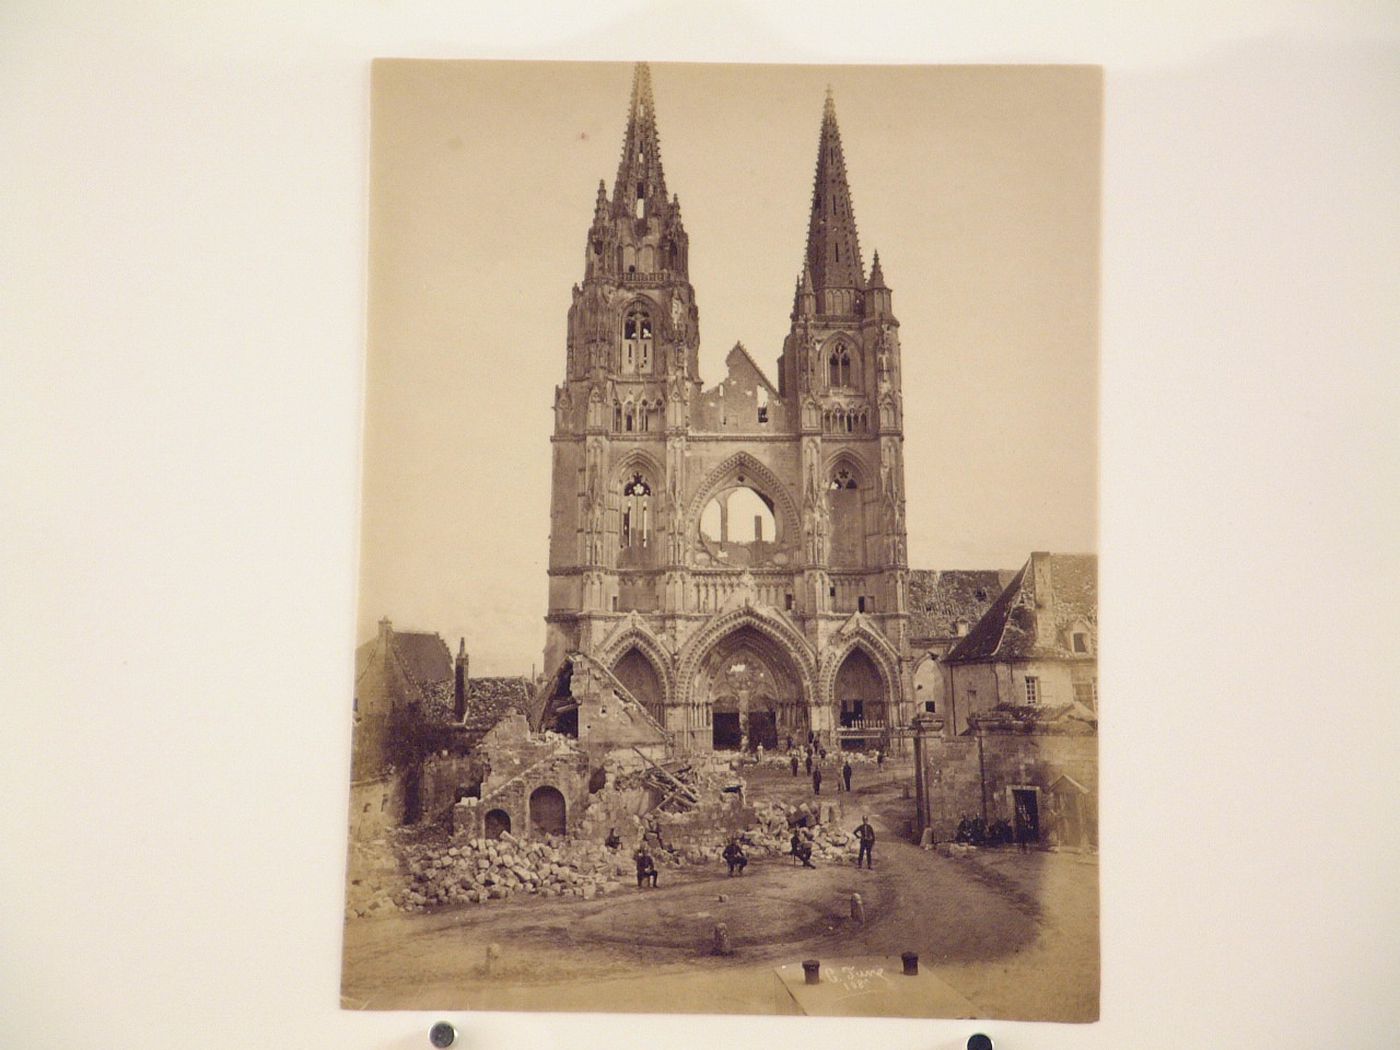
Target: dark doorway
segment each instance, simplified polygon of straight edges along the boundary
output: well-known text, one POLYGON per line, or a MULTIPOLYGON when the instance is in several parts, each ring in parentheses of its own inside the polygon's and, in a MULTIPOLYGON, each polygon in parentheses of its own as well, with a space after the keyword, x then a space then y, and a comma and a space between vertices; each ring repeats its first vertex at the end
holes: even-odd
POLYGON ((421 766, 414 764, 409 767, 404 783, 404 824, 416 824, 421 819, 422 813, 421 786, 421 766))
POLYGON ((578 707, 576 705, 558 714, 555 725, 555 731, 572 738, 578 738, 578 707))
POLYGON ((566 827, 566 810, 564 797, 558 789, 550 786, 541 786, 531 794, 529 802, 530 824, 533 831, 538 834, 555 835, 563 835, 566 827))
POLYGON ((777 748, 778 738, 775 714, 769 710, 750 711, 748 720, 749 736, 749 746, 752 750, 761 745, 767 750, 773 750, 777 748))
POLYGON ((737 712, 714 712, 713 717, 713 749, 718 750, 736 750, 740 747, 741 739, 739 716, 737 712))
POLYGON ((1013 789, 1014 812, 1013 817, 1014 822, 1013 827, 1016 843, 1039 843, 1040 837, 1037 792, 1027 789, 1013 789))
POLYGON ((510 832, 511 822, 508 812, 500 809, 494 809, 487 813, 485 819, 485 836, 489 839, 499 839, 504 832, 510 832))

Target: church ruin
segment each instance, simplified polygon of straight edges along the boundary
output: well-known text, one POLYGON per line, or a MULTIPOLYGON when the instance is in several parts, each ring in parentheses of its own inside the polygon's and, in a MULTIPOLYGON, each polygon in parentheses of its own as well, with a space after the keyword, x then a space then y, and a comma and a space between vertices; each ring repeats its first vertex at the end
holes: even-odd
POLYGON ((564 381, 556 388, 546 667, 553 683, 542 701, 543 722, 600 751, 642 736, 673 751, 741 750, 814 736, 828 746, 887 746, 912 717, 899 327, 877 253, 866 273, 833 100, 828 91, 821 123, 807 237, 786 337, 773 382, 740 344, 728 354, 726 379, 706 390, 698 373, 699 312, 688 274, 689 247, 678 196, 667 193, 649 68, 636 66, 621 157, 611 194, 601 181, 584 248, 584 273, 569 310, 564 381))

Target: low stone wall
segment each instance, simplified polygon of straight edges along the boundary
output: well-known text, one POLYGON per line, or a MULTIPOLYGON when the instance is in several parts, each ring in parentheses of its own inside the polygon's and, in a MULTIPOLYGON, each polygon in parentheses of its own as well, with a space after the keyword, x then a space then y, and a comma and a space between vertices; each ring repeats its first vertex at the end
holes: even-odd
POLYGON ((403 821, 405 810, 405 797, 404 778, 399 774, 392 773, 352 782, 351 789, 349 831, 351 841, 366 841, 381 837, 391 828, 399 826, 403 821))

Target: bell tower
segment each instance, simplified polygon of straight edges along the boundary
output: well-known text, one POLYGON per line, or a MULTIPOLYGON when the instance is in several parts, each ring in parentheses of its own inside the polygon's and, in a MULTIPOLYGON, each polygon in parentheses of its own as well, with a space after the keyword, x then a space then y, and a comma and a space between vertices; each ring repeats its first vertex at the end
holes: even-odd
POLYGON ((807 540, 805 595, 810 607, 823 612, 842 606, 886 617, 886 630, 900 646, 907 599, 907 563, 898 324, 877 251, 866 278, 833 95, 828 89, 823 112, 803 264, 795 289, 790 329, 778 365, 780 392, 798 425, 802 446, 804 532, 807 540))
POLYGON ((583 282, 574 286, 568 318, 566 374, 555 395, 549 630, 545 660, 550 668, 570 649, 585 649, 619 607, 663 610, 681 601, 676 573, 683 561, 681 503, 689 407, 698 389, 698 313, 688 275, 688 243, 678 197, 667 193, 649 66, 635 66, 621 155, 610 199, 601 180, 586 241, 583 282), (629 588, 648 595, 639 601, 629 588))

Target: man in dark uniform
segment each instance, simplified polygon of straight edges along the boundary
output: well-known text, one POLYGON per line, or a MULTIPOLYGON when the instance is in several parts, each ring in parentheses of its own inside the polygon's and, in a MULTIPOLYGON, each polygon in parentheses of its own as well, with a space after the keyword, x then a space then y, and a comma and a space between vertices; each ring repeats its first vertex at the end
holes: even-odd
POLYGON ((645 888, 648 884, 652 888, 657 887, 657 871, 654 859, 646 846, 642 845, 635 856, 638 888, 645 888))
POLYGON ((746 855, 736 839, 731 839, 730 843, 726 846, 723 852, 723 857, 727 864, 729 876, 742 875, 744 870, 748 863, 746 855))
POLYGON ((844 782, 845 790, 848 794, 851 790, 851 785, 853 770, 848 758, 842 768, 842 778, 844 782))
POLYGON ((813 765, 813 755, 810 747, 805 750, 805 769, 808 774, 812 773, 813 765))
POLYGON ((813 768, 812 773, 813 790, 815 795, 820 795, 821 785, 823 776, 821 767, 818 765, 813 768))
POLYGON ((799 762, 796 753, 792 753, 790 761, 791 771, 794 778, 798 776, 799 770, 799 762))
POLYGON ((873 847, 876 835, 873 828, 870 824, 867 817, 863 816, 862 823, 854 832, 859 844, 859 850, 857 866, 861 866, 862 861, 865 861, 868 868, 873 869, 873 847))
POLYGON ((816 867, 811 862, 812 849, 803 836, 801 829, 797 828, 793 832, 791 839, 791 854, 801 861, 804 867, 812 868, 816 867))

